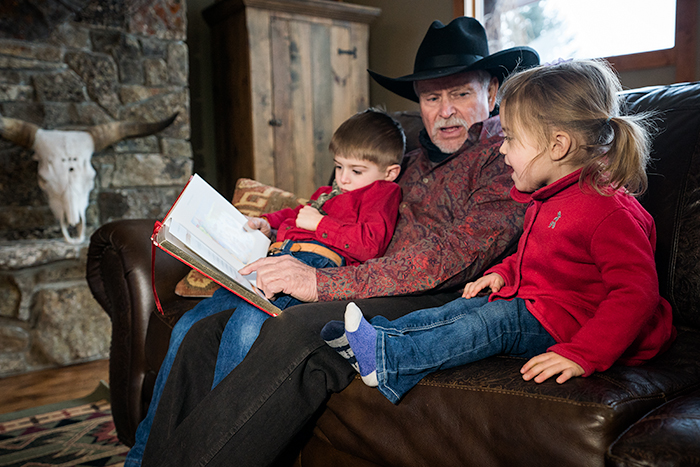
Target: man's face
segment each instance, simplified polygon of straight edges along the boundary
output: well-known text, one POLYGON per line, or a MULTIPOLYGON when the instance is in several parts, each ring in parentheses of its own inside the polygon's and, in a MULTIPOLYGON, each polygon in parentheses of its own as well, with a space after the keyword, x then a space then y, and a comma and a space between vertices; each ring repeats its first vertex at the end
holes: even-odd
POLYGON ((443 152, 449 154, 456 152, 464 143, 468 136, 468 129, 475 123, 483 121, 488 118, 490 111, 494 109, 498 83, 497 79, 493 78, 486 85, 480 74, 472 72, 467 72, 446 77, 420 81, 416 81, 416 91, 418 95, 423 123, 434 144, 443 152))

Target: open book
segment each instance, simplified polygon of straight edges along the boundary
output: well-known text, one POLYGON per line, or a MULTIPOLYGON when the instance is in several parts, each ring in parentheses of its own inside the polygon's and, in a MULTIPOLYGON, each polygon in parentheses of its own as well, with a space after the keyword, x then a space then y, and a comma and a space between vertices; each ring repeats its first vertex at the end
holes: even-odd
POLYGON ((195 174, 191 178, 160 225, 156 225, 152 239, 155 245, 265 312, 275 317, 281 310, 271 303, 255 285, 255 273, 243 277, 238 271, 246 265, 267 255, 270 240, 258 230, 248 231, 243 228, 248 219, 203 179, 195 174))

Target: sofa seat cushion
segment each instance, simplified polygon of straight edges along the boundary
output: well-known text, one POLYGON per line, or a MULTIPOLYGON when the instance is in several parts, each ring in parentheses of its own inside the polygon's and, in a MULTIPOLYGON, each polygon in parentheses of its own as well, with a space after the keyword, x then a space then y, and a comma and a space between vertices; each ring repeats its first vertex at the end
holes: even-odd
POLYGON ((607 455, 607 465, 618 467, 657 466, 700 466, 700 389, 688 395, 678 397, 656 409, 630 427, 612 446, 607 455))
POLYGON ((416 466, 422 465, 459 466, 603 466, 605 453, 612 442, 632 423, 654 408, 674 397, 700 385, 700 331, 680 330, 677 340, 667 353, 640 367, 615 366, 607 371, 584 378, 575 378, 561 385, 552 380, 539 384, 522 381, 519 370, 526 360, 510 357, 494 357, 462 367, 435 373, 425 378, 395 407, 375 389, 367 387, 358 379, 342 392, 332 396, 316 424, 312 439, 301 455, 302 466, 312 466, 322 458, 326 465, 416 466), (304 456, 306 449, 314 450, 313 455, 304 456))

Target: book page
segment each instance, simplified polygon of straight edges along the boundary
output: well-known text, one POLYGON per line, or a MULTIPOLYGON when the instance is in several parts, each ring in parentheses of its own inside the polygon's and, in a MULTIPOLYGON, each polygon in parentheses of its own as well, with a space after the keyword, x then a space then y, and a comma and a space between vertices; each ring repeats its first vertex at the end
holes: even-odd
POLYGON ((170 230, 174 236, 197 252, 204 246, 222 260, 237 270, 258 259, 266 256, 270 241, 261 231, 247 231, 243 228, 248 220, 228 201, 202 179, 198 175, 194 175, 166 219, 166 223, 170 224, 170 230), (200 241, 197 247, 192 243, 193 237, 200 241))
MULTIPOLYGON (((213 280, 236 294, 241 295, 242 290, 237 289, 234 283, 257 296, 262 300, 254 304, 267 312, 274 315, 278 313, 274 306, 257 287, 255 283, 255 274, 243 276, 233 267, 227 263, 214 252, 198 240, 187 233, 183 234, 185 238, 189 239, 192 247, 199 249, 200 254, 195 252, 187 245, 176 238, 170 230, 172 220, 167 224, 163 224, 154 238, 155 244, 182 261, 201 272, 213 280)), ((183 228, 175 222, 175 230, 183 228)))

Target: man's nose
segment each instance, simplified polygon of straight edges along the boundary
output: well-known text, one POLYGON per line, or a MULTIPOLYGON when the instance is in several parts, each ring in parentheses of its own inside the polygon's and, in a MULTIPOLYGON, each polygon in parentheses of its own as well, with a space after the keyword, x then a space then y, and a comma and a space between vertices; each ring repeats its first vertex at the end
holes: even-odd
POLYGON ((453 104, 451 99, 447 98, 442 101, 440 109, 440 113, 441 117, 446 118, 448 118, 455 114, 455 108, 453 104))

